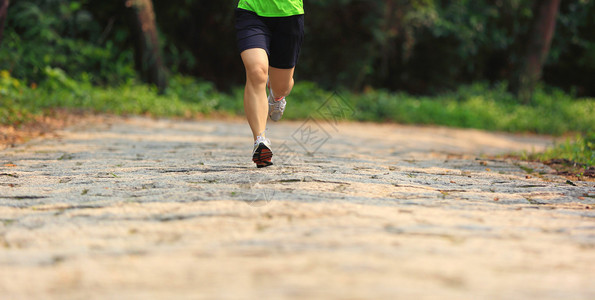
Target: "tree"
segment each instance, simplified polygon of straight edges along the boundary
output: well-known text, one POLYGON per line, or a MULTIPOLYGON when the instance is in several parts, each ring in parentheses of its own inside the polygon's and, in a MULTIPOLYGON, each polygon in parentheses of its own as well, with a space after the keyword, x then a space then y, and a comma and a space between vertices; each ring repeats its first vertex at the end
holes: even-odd
POLYGON ((555 29, 557 15, 559 10, 560 0, 536 0, 533 7, 533 17, 529 31, 524 53, 521 57, 522 61, 518 70, 511 81, 511 91, 517 95, 526 105, 531 101, 533 90, 541 78, 543 67, 548 55, 555 29))
POLYGON ((135 61, 136 67, 144 81, 156 85, 161 92, 167 87, 167 80, 166 71, 160 51, 159 42, 152 1, 150 0, 126 0, 125 4, 130 10, 130 22, 134 45, 135 61))
POLYGON ((1 45, 2 40, 4 25, 7 14, 7 9, 9 4, 9 0, 0 0, 0 43, 1 45))

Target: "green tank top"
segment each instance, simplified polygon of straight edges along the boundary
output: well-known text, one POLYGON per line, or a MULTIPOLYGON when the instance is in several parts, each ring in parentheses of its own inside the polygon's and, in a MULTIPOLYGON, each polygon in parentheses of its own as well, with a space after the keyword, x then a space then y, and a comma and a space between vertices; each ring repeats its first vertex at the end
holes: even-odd
POLYGON ((255 12, 258 15, 264 17, 283 17, 304 14, 303 4, 303 0, 240 0, 238 5, 238 9, 239 8, 255 12))

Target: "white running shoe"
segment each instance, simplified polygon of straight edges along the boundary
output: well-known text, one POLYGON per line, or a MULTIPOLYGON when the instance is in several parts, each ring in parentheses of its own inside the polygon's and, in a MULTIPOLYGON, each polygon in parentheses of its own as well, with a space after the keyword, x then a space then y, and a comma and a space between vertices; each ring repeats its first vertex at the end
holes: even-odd
POLYGON ((275 99, 272 90, 269 85, 269 94, 268 98, 269 110, 269 115, 272 121, 279 121, 282 117, 284 110, 286 106, 286 101, 285 97, 275 99))
POLYGON ((258 136, 256 142, 254 143, 253 156, 252 160, 257 166, 257 168, 261 168, 266 167, 273 165, 272 158, 273 154, 271 148, 271 144, 269 140, 261 136, 258 136))

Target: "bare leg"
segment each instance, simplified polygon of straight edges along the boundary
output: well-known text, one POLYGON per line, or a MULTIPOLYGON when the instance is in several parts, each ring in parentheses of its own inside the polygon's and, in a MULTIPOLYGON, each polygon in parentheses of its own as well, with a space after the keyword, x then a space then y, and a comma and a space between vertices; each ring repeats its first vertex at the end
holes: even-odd
POLYGON ((268 104, 266 92, 266 86, 268 75, 269 63, 267 54, 265 49, 255 48, 243 51, 241 55, 246 71, 246 84, 244 94, 244 105, 245 113, 253 134, 254 140, 259 136, 264 136, 268 114, 268 104))
POLYGON ((287 96, 291 91, 293 87, 294 83, 293 75, 295 68, 289 69, 282 69, 271 67, 269 67, 269 71, 270 83, 275 98, 279 98, 287 96))

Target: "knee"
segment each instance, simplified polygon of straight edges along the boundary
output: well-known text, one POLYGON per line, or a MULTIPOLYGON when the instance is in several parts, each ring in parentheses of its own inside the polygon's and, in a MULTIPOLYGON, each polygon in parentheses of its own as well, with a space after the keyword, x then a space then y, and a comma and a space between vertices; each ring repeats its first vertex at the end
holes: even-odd
POLYGON ((268 79, 268 66, 261 65, 257 65, 246 69, 247 79, 249 83, 257 85, 266 84, 266 83, 268 79))
POLYGON ((272 82, 271 84, 275 97, 283 97, 289 95, 293 87, 293 79, 291 79, 290 82, 283 83, 279 84, 275 84, 272 82))

